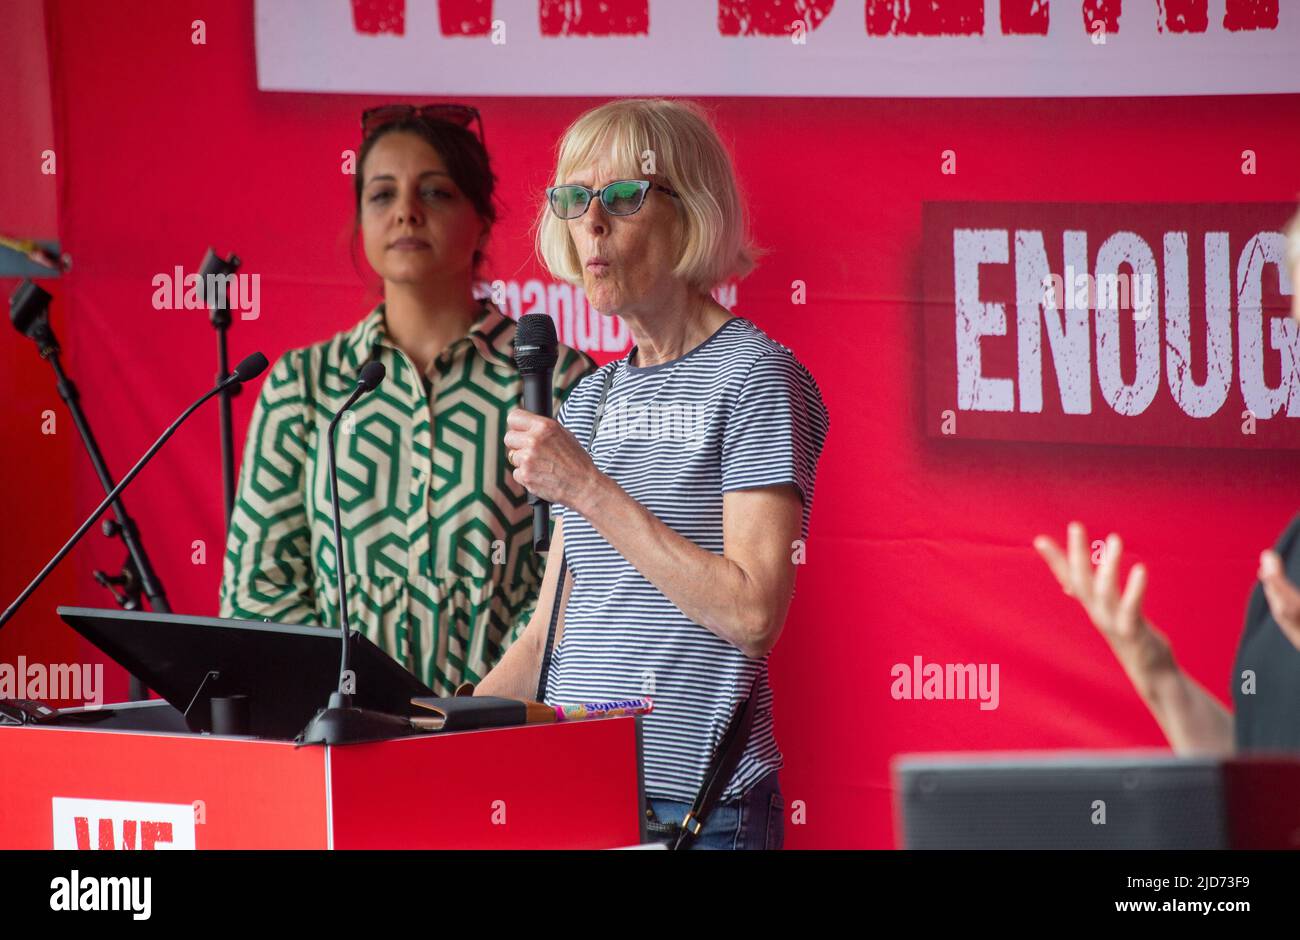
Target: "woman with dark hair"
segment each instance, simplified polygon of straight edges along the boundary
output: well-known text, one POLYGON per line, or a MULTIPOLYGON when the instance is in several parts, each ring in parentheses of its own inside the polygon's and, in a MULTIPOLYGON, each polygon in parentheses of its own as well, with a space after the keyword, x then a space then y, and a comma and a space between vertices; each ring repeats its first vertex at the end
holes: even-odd
MULTIPOLYGON (((285 353, 264 383, 249 428, 224 564, 221 616, 337 627, 338 594, 325 429, 355 387, 360 368, 373 359, 386 365, 386 379, 377 390, 359 399, 338 426, 337 464, 349 613, 352 624, 440 695, 485 676, 530 618, 545 565, 531 548, 531 508, 505 457, 506 415, 519 399, 521 386, 512 351, 516 323, 472 290, 496 216, 493 177, 477 110, 461 105, 392 105, 365 111, 356 171, 356 221, 368 263, 383 281, 383 301, 355 326, 321 343, 285 353)), ((582 353, 561 345, 553 382, 555 410, 595 364, 582 353)))

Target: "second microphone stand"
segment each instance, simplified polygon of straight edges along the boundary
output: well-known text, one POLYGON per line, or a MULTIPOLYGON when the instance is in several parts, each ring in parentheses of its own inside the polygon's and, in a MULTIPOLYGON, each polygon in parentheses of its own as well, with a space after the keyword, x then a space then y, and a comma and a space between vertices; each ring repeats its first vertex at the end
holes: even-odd
MULTIPOLYGON (((235 276, 241 262, 237 255, 231 253, 227 259, 220 258, 213 248, 209 247, 200 266, 199 275, 212 324, 217 334, 218 369, 217 382, 223 382, 229 375, 229 364, 227 336, 231 323, 228 285, 235 276)), ((219 397, 220 450, 224 509, 227 531, 233 514, 236 484, 231 399, 241 391, 241 385, 224 388, 219 397)))
MULTIPOLYGON (((56 375, 58 394, 67 406, 98 478, 107 493, 114 489, 115 484, 80 403, 79 390, 63 369, 60 357, 60 347, 48 322, 48 305, 52 295, 27 280, 11 300, 11 314, 15 327, 36 342, 41 356, 50 363, 56 375)), ((110 504, 114 518, 103 522, 105 536, 121 538, 128 553, 121 572, 117 577, 98 570, 93 571, 95 580, 112 592, 115 600, 124 610, 141 610, 141 597, 147 597, 150 609, 161 614, 172 612, 163 587, 145 551, 137 526, 119 496, 110 504)), ((131 700, 138 701, 146 697, 147 691, 140 680, 131 675, 129 693, 131 700)))

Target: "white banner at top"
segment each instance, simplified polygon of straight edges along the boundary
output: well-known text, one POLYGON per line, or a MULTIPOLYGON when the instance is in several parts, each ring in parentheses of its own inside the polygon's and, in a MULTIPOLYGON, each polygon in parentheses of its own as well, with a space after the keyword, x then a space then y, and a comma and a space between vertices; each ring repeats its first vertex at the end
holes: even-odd
POLYGON ((425 95, 582 96, 654 95, 840 97, 1078 97, 1300 93, 1300 0, 599 0, 256 0, 257 81, 261 90, 425 95))

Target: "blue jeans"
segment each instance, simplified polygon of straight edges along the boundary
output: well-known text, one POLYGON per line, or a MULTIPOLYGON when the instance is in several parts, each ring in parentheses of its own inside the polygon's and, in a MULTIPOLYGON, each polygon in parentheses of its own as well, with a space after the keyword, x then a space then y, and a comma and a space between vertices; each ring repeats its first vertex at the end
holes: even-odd
MULTIPOLYGON (((701 832, 692 845, 693 849, 743 850, 748 849, 782 849, 784 841, 784 802, 779 783, 779 771, 773 771, 757 783, 739 799, 717 804, 707 818, 701 832)), ((647 824, 679 823, 690 809, 690 803, 647 797, 647 824)), ((672 843, 674 835, 658 832, 647 825, 647 841, 672 843)))

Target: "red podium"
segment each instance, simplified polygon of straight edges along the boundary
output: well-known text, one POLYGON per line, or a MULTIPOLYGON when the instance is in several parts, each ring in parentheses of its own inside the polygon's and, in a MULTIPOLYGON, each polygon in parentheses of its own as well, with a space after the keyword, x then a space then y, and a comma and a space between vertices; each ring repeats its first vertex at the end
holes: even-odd
POLYGON ((30 726, 0 728, 0 767, 5 767, 5 798, 0 801, 0 849, 90 848, 309 849, 585 849, 630 846, 641 843, 644 815, 639 718, 618 718, 411 737, 371 744, 297 747, 291 743, 226 737, 30 726))

